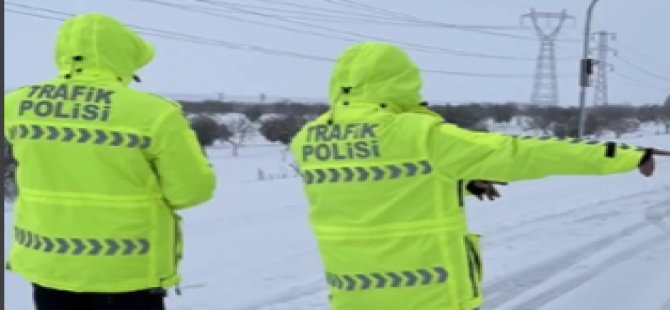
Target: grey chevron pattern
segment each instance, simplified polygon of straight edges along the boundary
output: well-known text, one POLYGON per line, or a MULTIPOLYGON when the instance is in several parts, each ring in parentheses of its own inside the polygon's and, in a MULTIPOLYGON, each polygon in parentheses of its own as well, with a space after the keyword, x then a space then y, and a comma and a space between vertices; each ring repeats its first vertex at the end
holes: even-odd
POLYGON ((53 237, 40 235, 35 233, 18 227, 14 227, 14 238, 16 243, 26 248, 50 254, 84 256, 114 256, 147 255, 150 249, 150 244, 149 240, 143 238, 131 239, 133 238, 115 239, 73 238, 53 237))
POLYGON ((90 251, 89 249, 88 255, 92 255, 97 256, 95 255, 100 255, 101 251, 102 251, 103 247, 100 241, 96 239, 88 239, 89 243, 91 246, 90 251))
POLYGON ((331 177, 329 181, 332 182, 338 182, 340 178, 341 172, 337 169, 333 168, 329 168, 328 170, 330 173, 331 177))
POLYGON ((36 139, 40 139, 44 134, 44 129, 42 129, 42 127, 35 125, 33 125, 31 126, 33 134, 31 137, 31 139, 35 140, 36 139))
MULTIPOLYGON (((547 140, 556 141, 563 141, 568 142, 574 144, 599 145, 603 145, 607 143, 602 141, 592 140, 585 140, 577 138, 565 137, 541 136, 542 137, 528 136, 514 136, 510 136, 518 139, 529 140, 533 139, 541 141, 549 141, 547 140)), ((624 150, 634 149, 638 151, 644 151, 646 148, 639 146, 632 146, 625 144, 621 143, 617 143, 618 147, 624 150)))
POLYGON ((48 140, 52 141, 57 139, 59 135, 59 132, 57 128, 53 126, 46 126, 47 129, 49 133, 47 140, 48 140))
POLYGON ((391 287, 399 287, 401 284, 403 278, 397 273, 393 272, 388 272, 387 275, 391 280, 391 287))
POLYGON ((438 285, 445 284, 448 279, 448 271, 443 267, 432 267, 428 268, 423 268, 415 270, 410 270, 391 272, 378 272, 367 274, 338 274, 326 272, 326 280, 329 286, 335 289, 346 291, 360 291, 377 289, 398 288, 404 288, 431 285, 438 285))
POLYGON ((149 148, 152 144, 152 137, 137 134, 115 131, 108 131, 100 129, 64 127, 49 125, 31 125, 20 124, 10 127, 9 131, 10 139, 38 140, 54 142, 62 142, 106 146, 110 146, 132 148, 144 150, 149 148))
MULTIPOLYGON (((395 179, 399 178, 402 174, 402 170, 400 166, 392 165, 387 165, 387 169, 389 170, 390 174, 390 179, 395 179)), ((408 174, 409 176, 409 172, 408 170, 408 174)))
POLYGON ((314 184, 337 183, 366 182, 376 182, 388 180, 393 180, 430 174, 433 170, 432 166, 427 160, 415 162, 406 162, 399 164, 389 164, 381 166, 374 165, 365 167, 360 166, 352 167, 335 167, 308 169, 302 171, 302 175, 304 183, 310 185, 314 184))

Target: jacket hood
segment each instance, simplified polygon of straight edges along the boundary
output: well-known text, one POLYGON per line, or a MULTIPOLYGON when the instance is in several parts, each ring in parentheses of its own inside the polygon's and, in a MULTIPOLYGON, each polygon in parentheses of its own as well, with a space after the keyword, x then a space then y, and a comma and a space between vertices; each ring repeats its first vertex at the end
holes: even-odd
POLYGON ((120 22, 112 18, 98 14, 85 14, 73 18, 65 22, 58 33, 56 51, 56 62, 61 76, 69 77, 93 72, 98 74, 111 75, 126 85, 130 83, 136 71, 149 63, 154 58, 154 49, 136 33, 120 22))
POLYGON ((383 43, 360 43, 346 50, 336 63, 330 84, 329 96, 331 107, 350 104, 354 105, 363 103, 382 104, 400 112, 406 112, 422 108, 422 98, 421 94, 422 80, 419 69, 403 50, 395 46, 383 43))

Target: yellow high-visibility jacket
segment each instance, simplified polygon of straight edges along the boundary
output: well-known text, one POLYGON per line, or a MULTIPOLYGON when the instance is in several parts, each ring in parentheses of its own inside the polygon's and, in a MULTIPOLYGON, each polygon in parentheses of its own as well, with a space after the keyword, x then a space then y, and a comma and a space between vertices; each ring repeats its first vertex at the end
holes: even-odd
POLYGON ((482 264, 478 236, 468 232, 463 205, 464 187, 468 180, 516 181, 541 178, 551 175, 598 175, 627 172, 637 167, 644 152, 626 146, 574 140, 524 138, 472 132, 444 123, 442 119, 422 106, 420 92, 422 83, 419 70, 404 52, 392 46, 376 43, 365 43, 349 48, 337 62, 330 85, 331 110, 302 129, 290 145, 305 182, 305 191, 311 205, 309 218, 318 243, 332 297, 332 308, 339 310, 383 309, 388 310, 473 310, 482 304, 482 264))
POLYGON ((8 264, 10 268, 30 281, 46 287, 77 292, 122 292, 154 288, 169 288, 179 281, 178 268, 182 247, 179 217, 174 211, 200 204, 210 199, 215 187, 215 176, 179 105, 159 97, 130 89, 128 85, 136 72, 153 58, 153 49, 136 34, 120 23, 108 17, 92 14, 77 17, 63 24, 58 36, 56 60, 61 75, 56 79, 42 84, 24 87, 5 96, 5 138, 11 145, 18 164, 17 173, 18 195, 14 214, 14 240, 8 264))

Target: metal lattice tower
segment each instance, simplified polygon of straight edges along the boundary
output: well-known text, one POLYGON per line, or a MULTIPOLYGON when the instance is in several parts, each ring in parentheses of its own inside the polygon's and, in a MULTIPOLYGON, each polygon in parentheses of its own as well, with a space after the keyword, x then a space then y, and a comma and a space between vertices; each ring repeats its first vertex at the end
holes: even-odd
POLYGON ((556 65, 555 42, 566 20, 570 19, 575 20, 573 16, 568 15, 566 9, 559 13, 553 12, 539 12, 532 8, 530 13, 522 16, 522 20, 527 18, 532 20, 535 31, 540 41, 540 48, 537 60, 532 93, 530 101, 535 105, 558 105, 559 101, 558 94, 558 79, 556 69, 556 65), (541 20, 547 21, 544 27, 540 24, 541 20), (552 21, 558 21, 553 24, 552 21))
POLYGON ((597 53, 595 82, 593 106, 608 105, 608 85, 607 72, 614 69, 612 65, 608 63, 607 58, 609 52, 613 52, 616 56, 616 50, 615 50, 609 46, 609 40, 616 40, 616 34, 604 31, 600 31, 592 34, 592 36, 597 42, 597 47, 591 50, 591 52, 595 51, 597 53))

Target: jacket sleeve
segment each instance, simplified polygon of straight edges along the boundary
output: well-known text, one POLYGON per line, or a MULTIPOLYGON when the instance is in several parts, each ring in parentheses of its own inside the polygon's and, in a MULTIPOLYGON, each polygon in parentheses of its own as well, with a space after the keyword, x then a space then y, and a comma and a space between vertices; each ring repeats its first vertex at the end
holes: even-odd
POLYGON ((524 180, 538 179, 553 175, 604 175, 628 172, 637 168, 644 154, 644 150, 635 149, 623 144, 619 145, 612 142, 604 143, 594 141, 562 140, 555 138, 526 138, 505 136, 500 134, 481 133, 465 130, 449 124, 442 124, 432 127, 429 138, 429 158, 436 168, 454 179, 463 179, 472 180, 476 179, 508 182, 524 180))
POLYGON ((160 183, 164 198, 172 208, 181 209, 195 206, 212 199, 216 184, 216 177, 214 172, 197 140, 196 136, 180 109, 175 107, 158 119, 157 124, 153 129, 154 147, 151 161, 160 183))

